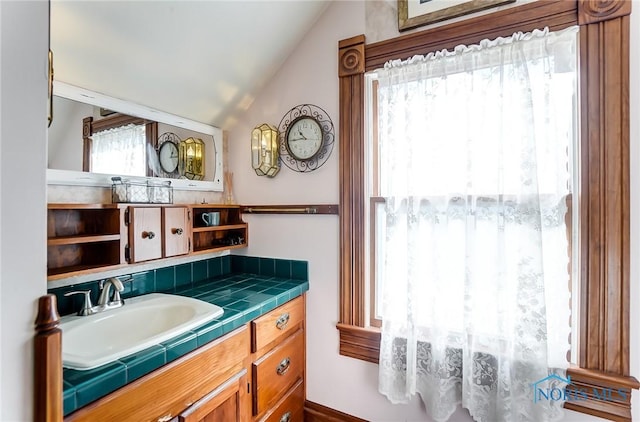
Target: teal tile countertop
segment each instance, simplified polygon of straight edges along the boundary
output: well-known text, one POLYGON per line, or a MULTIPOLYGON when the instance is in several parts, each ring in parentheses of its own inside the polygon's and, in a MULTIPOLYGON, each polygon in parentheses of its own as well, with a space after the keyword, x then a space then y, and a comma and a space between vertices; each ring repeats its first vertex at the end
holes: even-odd
POLYGON ((306 292, 309 287, 308 281, 295 278, 278 277, 274 268, 274 275, 270 276, 261 271, 262 275, 251 273, 232 273, 219 278, 209 280, 175 289, 175 294, 197 298, 223 307, 224 315, 204 325, 165 342, 151 347, 145 350, 91 370, 81 371, 63 368, 64 383, 63 390, 64 412, 65 416, 172 361, 268 312, 280 305, 306 292))

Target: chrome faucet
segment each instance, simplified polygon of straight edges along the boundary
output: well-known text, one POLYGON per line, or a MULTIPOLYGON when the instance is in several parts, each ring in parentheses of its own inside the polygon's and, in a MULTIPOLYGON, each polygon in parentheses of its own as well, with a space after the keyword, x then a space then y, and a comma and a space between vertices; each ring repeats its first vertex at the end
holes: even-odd
POLYGON ((104 308, 101 310, 105 310, 111 308, 119 307, 124 304, 124 300, 120 296, 120 292, 123 292, 124 287, 121 281, 116 277, 112 277, 108 279, 101 281, 100 284, 101 292, 97 303, 97 307, 104 308), (111 286, 115 287, 114 288, 113 296, 111 299, 111 286))
MULTIPOLYGON (((91 302, 90 290, 82 291, 74 291, 65 293, 65 296, 69 296, 77 294, 84 294, 84 300, 82 308, 78 311, 77 315, 81 316, 85 316, 94 314, 123 306, 124 302, 120 295, 124 288, 122 281, 115 277, 112 277, 106 280, 102 280, 99 285, 101 290, 97 304, 94 307, 91 302), (111 292, 111 286, 115 287, 112 296, 111 292)), ((130 278, 124 281, 128 281, 132 279, 130 278)))

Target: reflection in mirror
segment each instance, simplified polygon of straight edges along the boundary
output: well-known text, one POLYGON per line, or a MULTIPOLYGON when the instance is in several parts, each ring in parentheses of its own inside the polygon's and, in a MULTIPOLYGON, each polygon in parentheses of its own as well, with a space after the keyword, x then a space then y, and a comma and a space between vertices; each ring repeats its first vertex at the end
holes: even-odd
POLYGON ((48 184, 109 186, 111 175, 143 177, 159 177, 170 180, 176 189, 186 189, 222 191, 222 130, 138 105, 94 93, 56 81, 54 88, 54 107, 56 115, 48 133, 48 184), (199 180, 191 174, 181 175, 173 151, 178 151, 180 143, 190 138, 201 139, 203 143, 203 162, 204 174, 199 180))

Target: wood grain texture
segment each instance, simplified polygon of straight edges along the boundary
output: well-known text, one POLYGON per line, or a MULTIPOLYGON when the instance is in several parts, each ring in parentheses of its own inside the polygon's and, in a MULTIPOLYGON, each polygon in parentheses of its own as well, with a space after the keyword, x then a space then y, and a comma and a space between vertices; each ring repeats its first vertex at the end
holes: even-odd
POLYGON ((130 222, 129 227, 129 244, 132 263, 162 258, 162 240, 161 207, 134 207, 130 206, 129 209, 130 222))
POLYGON ((368 422, 365 420, 336 410, 307 400, 304 406, 304 418, 305 422, 368 422))
POLYGON ((620 17, 630 15, 632 6, 631 1, 625 0, 579 0, 578 17, 579 24, 583 25, 595 23, 620 17))
POLYGON ((294 333, 301 328, 305 317, 304 311, 304 296, 300 296, 261 316, 251 322, 252 344, 252 352, 256 352, 260 354, 266 350, 272 348, 276 342, 280 342, 286 337, 294 333), (278 324, 279 318, 287 318, 286 324, 278 324))
POLYGON ((189 211, 187 207, 162 207, 162 233, 163 239, 162 243, 163 247, 162 257, 169 257, 187 254, 189 252, 190 228, 189 211))
POLYGON ((367 328, 338 323, 337 327, 340 337, 340 343, 339 354, 378 364, 379 360, 379 355, 381 334, 379 329, 373 328, 367 328))
POLYGON ((178 415, 189 406, 209 393, 225 381, 245 368, 250 346, 249 330, 246 325, 127 385, 116 391, 78 410, 64 419, 68 422, 77 421, 116 421, 125 420, 140 421, 153 420, 170 415, 178 415))
POLYGON ((264 417, 260 419, 260 422, 280 422, 284 420, 288 420, 290 422, 302 422, 304 419, 304 404, 305 400, 304 389, 304 384, 303 380, 300 380, 278 401, 271 411, 267 413, 264 417))
POLYGON ((37 316, 35 322, 34 353, 34 422, 61 422, 63 418, 63 385, 62 362, 62 333, 59 327, 60 318, 57 312, 56 295, 49 294, 39 298, 37 316))
POLYGON ((241 371, 201 399, 194 403, 186 410, 178 416, 178 422, 239 422, 247 420, 249 408, 246 406, 249 393, 246 388, 247 384, 247 369, 242 369, 241 371))
POLYGON ((305 363, 304 358, 304 330, 299 330, 284 341, 279 345, 252 364, 253 388, 253 415, 260 415, 276 404, 286 391, 298 381, 302 380, 305 363))
MULTIPOLYGON (((365 252, 364 243, 365 235, 364 218, 365 202, 364 191, 365 187, 364 178, 364 65, 349 63, 350 71, 339 71, 339 87, 340 109, 339 125, 340 153, 339 173, 341 182, 340 188, 340 319, 341 323, 363 326, 365 321, 364 302, 365 280, 365 252)), ((364 46, 365 38, 361 35, 339 42, 338 63, 346 60, 348 51, 359 50, 364 46)), ((358 55, 352 54, 353 59, 361 60, 358 55)))

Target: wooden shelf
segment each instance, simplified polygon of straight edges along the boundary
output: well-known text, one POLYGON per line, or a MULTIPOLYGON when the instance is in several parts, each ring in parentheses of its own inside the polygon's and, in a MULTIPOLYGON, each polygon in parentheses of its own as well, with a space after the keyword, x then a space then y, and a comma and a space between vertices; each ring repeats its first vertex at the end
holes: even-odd
POLYGON ((70 236, 65 236, 49 238, 48 237, 47 244, 49 246, 79 244, 92 243, 96 242, 117 241, 121 239, 121 234, 111 234, 109 235, 92 235, 70 236))
POLYGON ((220 226, 195 227, 192 229, 194 233, 204 232, 217 231, 229 230, 238 229, 243 229, 247 228, 247 224, 245 223, 241 223, 243 224, 236 224, 220 226))
POLYGON ((218 251, 229 250, 233 249, 246 248, 248 244, 244 243, 243 244, 237 245, 225 246, 213 247, 201 249, 197 249, 192 252, 192 254, 201 254, 214 252, 218 251))
POLYGON ((48 277, 48 281, 51 281, 65 278, 78 274, 76 273, 85 274, 103 271, 107 269, 114 269, 126 266, 128 264, 111 264, 97 265, 94 264, 90 265, 77 265, 65 267, 53 268, 48 269, 47 273, 48 277))

